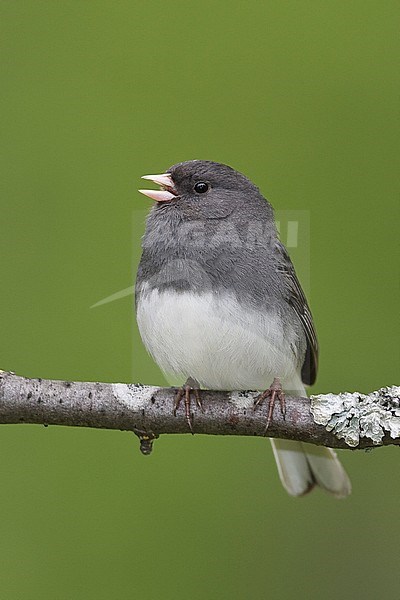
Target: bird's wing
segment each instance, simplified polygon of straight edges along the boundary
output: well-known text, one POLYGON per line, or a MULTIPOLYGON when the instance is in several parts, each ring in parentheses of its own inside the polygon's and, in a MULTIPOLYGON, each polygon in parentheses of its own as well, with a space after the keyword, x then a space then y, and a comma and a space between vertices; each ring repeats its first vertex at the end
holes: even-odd
POLYGON ((277 265, 277 270, 284 276, 288 293, 287 300, 294 310, 303 325, 307 343, 306 353, 301 373, 303 383, 311 385, 315 382, 318 365, 318 342, 311 312, 289 256, 284 245, 278 240, 276 244, 277 265))

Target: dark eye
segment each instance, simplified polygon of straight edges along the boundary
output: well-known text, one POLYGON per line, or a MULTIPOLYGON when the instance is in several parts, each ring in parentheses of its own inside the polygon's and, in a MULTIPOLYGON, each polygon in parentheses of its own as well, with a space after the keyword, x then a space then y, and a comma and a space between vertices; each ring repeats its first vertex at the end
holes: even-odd
POLYGON ((209 186, 207 183, 203 182, 198 182, 194 185, 194 189, 197 193, 202 194, 208 191, 209 187, 209 186))

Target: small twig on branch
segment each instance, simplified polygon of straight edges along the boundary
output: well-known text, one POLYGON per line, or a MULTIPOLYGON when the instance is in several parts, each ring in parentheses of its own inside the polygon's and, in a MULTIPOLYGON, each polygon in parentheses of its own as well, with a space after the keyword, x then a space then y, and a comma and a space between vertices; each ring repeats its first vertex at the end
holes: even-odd
MULTIPOLYGON (((119 384, 88 382, 77 382, 24 378, 9 372, 0 371, 0 424, 25 423, 114 429, 134 431, 141 439, 142 453, 150 454, 152 440, 164 433, 190 433, 184 415, 183 408, 178 410, 177 416, 173 416, 173 403, 177 389, 131 384, 119 384)), ((365 448, 388 444, 400 445, 400 387, 393 386, 365 395, 357 393, 329 394, 307 398, 286 396, 286 418, 277 410, 267 432, 268 437, 297 440, 337 448, 365 448)), ((263 436, 265 429, 267 406, 253 411, 253 405, 257 392, 228 392, 201 390, 203 411, 193 406, 193 428, 195 433, 218 435, 234 435, 263 436)))

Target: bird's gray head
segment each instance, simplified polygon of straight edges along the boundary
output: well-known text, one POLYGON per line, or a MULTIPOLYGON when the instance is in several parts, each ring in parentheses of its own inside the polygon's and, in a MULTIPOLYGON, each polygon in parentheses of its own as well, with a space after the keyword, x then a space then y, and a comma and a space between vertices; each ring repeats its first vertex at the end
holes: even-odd
POLYGON ((178 213, 182 220, 206 220, 222 219, 231 216, 233 220, 239 219, 243 222, 256 218, 272 218, 272 208, 265 200, 256 186, 246 177, 229 166, 211 161, 193 160, 174 165, 167 170, 165 174, 144 176, 148 179, 161 186, 162 190, 139 190, 156 201, 155 212, 166 213, 178 213))
POLYGON ((264 264, 271 259, 277 236, 271 205, 265 200, 256 186, 243 175, 228 166, 210 161, 193 160, 173 165, 163 174, 143 177, 161 186, 159 190, 139 190, 156 202, 147 219, 145 235, 142 240, 143 252, 138 274, 138 294, 144 281, 147 286, 163 289, 170 287, 176 290, 205 290, 220 286, 240 289, 242 298, 250 293, 256 298, 258 292, 252 290, 257 284, 260 261, 264 264))

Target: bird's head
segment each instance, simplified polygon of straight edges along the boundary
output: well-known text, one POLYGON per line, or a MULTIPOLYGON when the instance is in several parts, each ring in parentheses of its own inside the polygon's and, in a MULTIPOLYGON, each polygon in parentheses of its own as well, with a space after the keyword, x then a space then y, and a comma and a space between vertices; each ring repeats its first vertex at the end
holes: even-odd
POLYGON ((205 220, 225 218, 232 214, 246 214, 250 218, 253 211, 264 210, 270 206, 261 195, 257 187, 243 175, 229 166, 211 161, 193 160, 172 165, 164 174, 156 175, 147 175, 142 178, 158 184, 162 189, 156 190, 140 189, 141 193, 156 201, 156 210, 167 211, 179 211, 183 219, 205 220))

